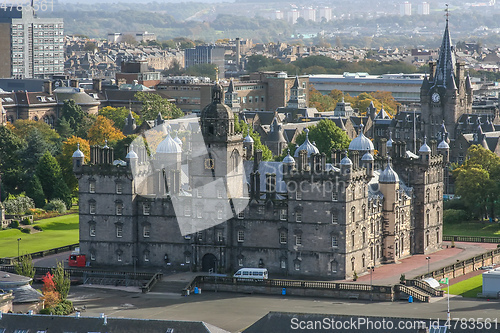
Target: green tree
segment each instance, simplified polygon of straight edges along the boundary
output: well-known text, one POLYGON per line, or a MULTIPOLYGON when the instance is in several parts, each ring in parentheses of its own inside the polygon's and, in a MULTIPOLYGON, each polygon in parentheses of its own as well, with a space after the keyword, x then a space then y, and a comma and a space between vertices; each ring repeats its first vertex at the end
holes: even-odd
POLYGON ((55 158, 49 153, 51 152, 46 151, 40 160, 37 166, 36 170, 36 174, 41 182, 42 186, 45 196, 48 200, 55 198, 54 195, 56 188, 56 184, 59 184, 59 179, 62 179, 61 169, 59 164, 55 158))
MULTIPOLYGON (((343 130, 336 126, 334 122, 328 119, 321 120, 317 125, 315 125, 308 127, 309 131, 309 142, 315 142, 320 153, 325 153, 327 160, 331 160, 331 153, 333 149, 339 149, 344 150, 348 148, 350 140, 346 133, 343 130)), ((292 143, 289 144, 290 153, 293 157, 296 149, 296 145, 301 145, 305 140, 307 133, 303 132, 296 137, 296 144, 292 143)), ((286 156, 287 152, 284 152, 280 158, 281 159, 286 156)))
POLYGON ((87 116, 87 113, 73 100, 65 100, 63 106, 61 110, 61 115, 58 126, 61 124, 61 120, 64 119, 68 122, 70 127, 74 133, 78 132, 78 131, 82 125, 82 123, 87 116))
POLYGON ((43 208, 45 205, 45 197, 41 183, 39 179, 36 174, 32 176, 31 180, 28 184, 26 191, 26 194, 33 199, 34 203, 35 203, 35 207, 39 208, 43 208))
POLYGON ((197 64, 199 65, 194 65, 189 67, 185 69, 185 73, 188 75, 197 76, 208 77, 212 80, 215 80, 218 67, 214 64, 197 64))
MULTIPOLYGON (((97 114, 106 118, 113 121, 116 128, 121 131, 125 125, 125 121, 131 111, 123 107, 119 107, 115 108, 110 106, 107 106, 98 111, 100 112, 97 114)), ((139 120, 140 122, 140 117, 134 112, 132 112, 132 115, 136 121, 137 125, 140 125, 139 120)))
POLYGON ((184 113, 178 107, 171 103, 166 99, 156 94, 143 92, 136 92, 135 97, 138 101, 142 102, 141 115, 142 120, 152 120, 156 118, 159 112, 165 118, 169 119, 178 118, 184 116, 184 113))
POLYGON ((61 300, 65 300, 69 293, 71 280, 70 282, 70 274, 64 268, 63 262, 57 262, 56 268, 52 270, 53 277, 52 277, 55 287, 55 291, 59 293, 61 300))
POLYGON ((23 140, 16 135, 11 129, 12 125, 8 124, 5 126, 0 126, 0 164, 2 199, 7 198, 9 193, 19 193, 23 190, 20 187, 23 178, 23 174, 21 166, 21 162, 18 155, 19 151, 23 146, 23 140))
POLYGON ((30 284, 34 283, 33 282, 33 279, 35 275, 35 270, 31 255, 27 253, 27 255, 20 256, 16 262, 14 264, 16 274, 31 278, 30 284))
POLYGON ((268 147, 261 142, 261 138, 258 132, 253 131, 253 128, 243 121, 238 119, 237 115, 235 115, 235 132, 240 133, 244 136, 246 136, 248 132, 254 141, 253 150, 262 150, 262 158, 264 161, 268 161, 272 160, 272 153, 268 147))
POLYGON ((72 201, 71 192, 69 188, 66 183, 61 174, 61 177, 60 177, 56 179, 56 183, 54 185, 54 190, 51 198, 48 198, 49 200, 58 199, 62 200, 65 204, 67 209, 71 209, 72 201))

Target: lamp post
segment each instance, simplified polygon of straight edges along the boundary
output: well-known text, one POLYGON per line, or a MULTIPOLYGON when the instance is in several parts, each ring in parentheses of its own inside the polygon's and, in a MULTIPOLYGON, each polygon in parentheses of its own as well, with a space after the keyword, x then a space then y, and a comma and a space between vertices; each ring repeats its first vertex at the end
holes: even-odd
POLYGON ((427 257, 426 258, 428 265, 428 275, 430 272, 430 261, 431 257, 429 256, 427 257))
POLYGON ((18 245, 18 254, 17 258, 19 262, 20 252, 20 244, 21 238, 19 238, 17 239, 18 245))

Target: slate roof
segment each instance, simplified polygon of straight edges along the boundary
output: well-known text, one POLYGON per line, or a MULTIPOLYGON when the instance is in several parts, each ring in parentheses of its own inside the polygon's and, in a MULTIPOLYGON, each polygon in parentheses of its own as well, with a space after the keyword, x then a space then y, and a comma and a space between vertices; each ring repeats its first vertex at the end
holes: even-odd
POLYGON ((169 332, 176 333, 229 333, 226 331, 203 322, 167 320, 150 320, 123 318, 108 318, 65 316, 36 315, 16 314, 2 314, 0 321, 0 332, 3 328, 9 333, 18 330, 24 330, 27 332, 62 333, 66 332, 79 333, 95 332, 110 333, 135 333, 139 332, 150 333, 165 333, 169 332))

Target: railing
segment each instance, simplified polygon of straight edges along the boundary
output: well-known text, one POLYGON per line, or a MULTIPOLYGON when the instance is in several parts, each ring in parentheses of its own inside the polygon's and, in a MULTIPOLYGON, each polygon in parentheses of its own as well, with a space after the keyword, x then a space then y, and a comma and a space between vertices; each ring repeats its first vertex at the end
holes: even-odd
POLYGON ((163 275, 162 273, 158 272, 145 284, 141 287, 142 291, 142 293, 146 293, 150 291, 158 281, 162 279, 163 275))
MULTIPOLYGON (((60 247, 50 249, 31 253, 29 254, 33 259, 47 256, 48 255, 56 254, 60 252, 64 252, 73 250, 80 245, 77 242, 76 244, 72 244, 60 247)), ((6 257, 4 258, 0 258, 0 264, 5 264, 10 265, 18 258, 16 257, 6 257)))
POLYGON ((405 293, 411 296, 415 299, 424 302, 429 302, 430 298, 430 296, 422 294, 422 293, 415 290, 408 286, 404 285, 396 285, 395 288, 401 292, 405 293))
POLYGON ((500 244, 500 237, 490 237, 472 236, 468 236, 448 235, 444 235, 443 237, 443 241, 467 242, 484 243, 493 243, 500 244))
POLYGON ((432 296, 441 297, 444 295, 444 291, 433 288, 427 283, 423 281, 419 280, 413 280, 409 279, 411 280, 406 280, 406 285, 409 286, 413 286, 421 290, 422 290, 432 296))
POLYGON ((315 281, 288 280, 278 279, 268 279, 264 280, 254 279, 245 279, 229 277, 203 276, 198 276, 184 289, 190 289, 201 284, 206 283, 228 284, 235 285, 260 286, 286 288, 296 288, 319 289, 354 291, 365 291, 370 292, 370 290, 375 293, 392 293, 392 286, 381 286, 364 284, 348 283, 343 282, 315 281))

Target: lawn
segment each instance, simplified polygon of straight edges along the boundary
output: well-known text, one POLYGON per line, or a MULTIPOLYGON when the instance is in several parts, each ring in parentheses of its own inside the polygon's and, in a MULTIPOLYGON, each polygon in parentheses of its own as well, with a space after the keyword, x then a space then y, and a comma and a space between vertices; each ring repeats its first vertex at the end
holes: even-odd
MULTIPOLYGON (((482 274, 475 276, 466 280, 459 282, 450 286, 450 295, 460 295, 467 298, 476 298, 478 293, 482 293, 482 274)), ((447 293, 447 286, 442 285, 442 289, 447 293)))
POLYGON ((5 257, 17 257, 18 243, 17 239, 21 237, 21 241, 19 242, 20 254, 26 254, 77 243, 79 242, 79 221, 78 214, 72 214, 36 221, 33 225, 38 225, 42 227, 44 231, 30 234, 26 234, 17 229, 0 230, 0 258, 5 257))
POLYGON ((457 224, 444 224, 444 235, 470 236, 495 237, 500 237, 500 223, 491 223, 469 222, 457 224))

